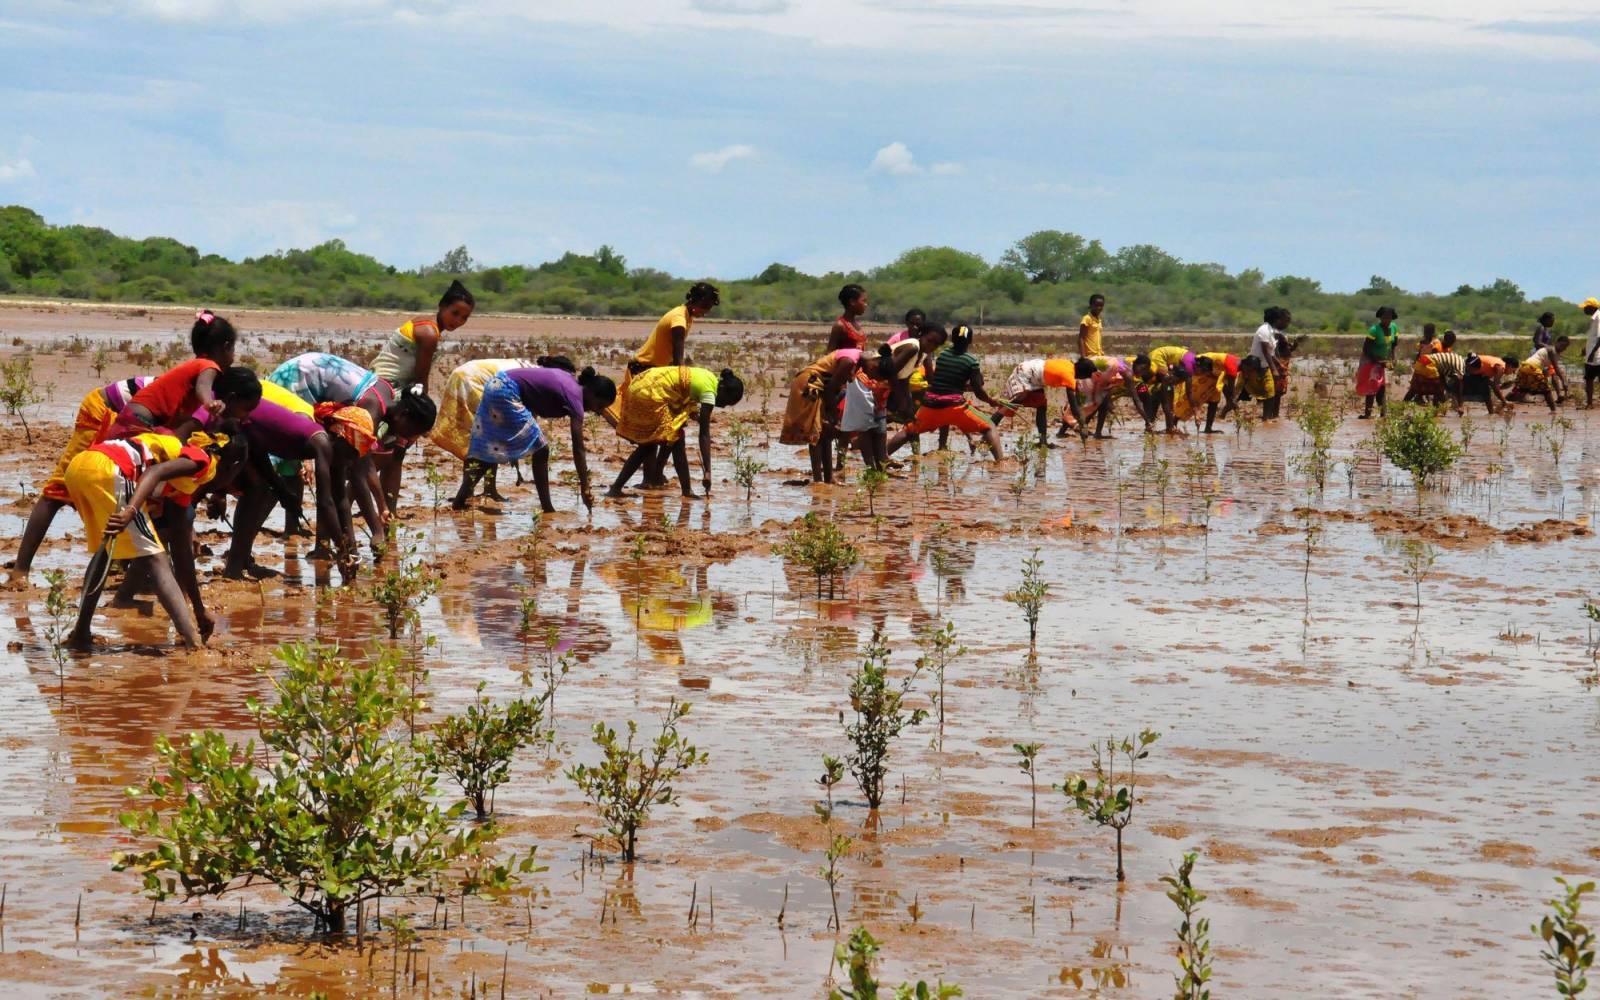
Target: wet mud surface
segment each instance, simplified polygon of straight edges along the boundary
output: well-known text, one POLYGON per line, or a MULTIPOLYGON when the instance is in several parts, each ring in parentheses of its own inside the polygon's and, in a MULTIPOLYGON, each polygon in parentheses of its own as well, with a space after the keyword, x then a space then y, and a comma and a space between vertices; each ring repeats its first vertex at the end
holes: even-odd
MULTIPOLYGON (((501 472, 508 501, 434 513, 416 458, 408 467, 406 521, 445 580, 422 613, 435 714, 460 710, 482 680, 492 696, 512 697, 543 646, 519 639, 522 598, 536 598, 535 626, 578 660, 558 695, 559 750, 525 752, 495 799, 504 848, 538 846, 548 870, 501 900, 473 899, 443 927, 431 904, 385 901, 421 929, 416 949, 397 951, 387 933, 333 946, 273 892, 254 890, 219 900, 151 907, 109 857, 134 843, 117 823, 125 788, 149 774, 155 736, 216 727, 243 739, 273 644, 315 636, 359 647, 381 632, 378 609, 355 587, 321 586, 302 539, 263 538, 258 557, 285 575, 259 583, 210 582, 206 598, 223 623, 207 651, 174 652, 158 610, 102 610, 96 649, 57 674, 43 640, 41 568, 82 572, 82 527, 64 511, 25 586, 0 595, 0 883, 0 978, 26 996, 441 995, 509 995, 821 996, 835 936, 822 856, 832 831, 856 837, 839 883, 839 913, 882 938, 884 981, 944 977, 977 997, 1168 996, 1177 916, 1157 880, 1192 848, 1216 951, 1215 992, 1223 996, 1498 997, 1539 995, 1549 984, 1530 931, 1557 876, 1595 873, 1600 709, 1585 602, 1593 591, 1600 419, 1574 410, 1565 432, 1528 406, 1508 422, 1475 413, 1469 457, 1418 504, 1409 480, 1364 447, 1365 423, 1346 419, 1334 444, 1335 472, 1320 496, 1293 471, 1302 436, 1289 420, 1238 434, 1147 440, 1124 421, 1113 440, 1052 450, 1040 478, 1013 492, 1017 467, 956 451, 907 460, 869 512, 852 457, 841 486, 790 486, 806 459, 775 441, 781 393, 761 420, 759 391, 739 411, 767 468, 748 503, 731 480, 724 413, 718 415, 717 487, 710 502, 657 493, 602 503, 587 517, 569 486, 554 488, 560 511, 535 526, 533 490, 501 472), (821 754, 843 755, 847 678, 873 629, 883 629, 902 672, 940 617, 953 621, 966 650, 946 675, 946 722, 909 729, 894 751, 890 795, 874 827, 850 779, 837 788, 831 831, 816 816, 821 754), (711 756, 641 833, 639 864, 588 860, 595 816, 562 772, 574 760, 593 761, 588 725, 637 719, 648 732, 670 698, 692 703, 684 732, 711 756), (1089 766, 1089 741, 1150 727, 1163 733, 1144 767, 1120 888, 1110 833, 1085 826, 1051 785, 1089 766), (771 550, 802 514, 815 509, 856 537, 864 558, 829 602, 771 550), (1003 599, 1036 548, 1051 588, 1034 657, 1019 610, 1003 599), (1011 743, 1040 740, 1037 829, 1011 743)), ((65 436, 72 408, 96 378, 59 352, 37 359, 58 385, 30 447, 12 425, 0 432, 0 522, 10 545, 65 436)), ((610 430, 590 424, 591 463, 603 481, 622 459, 610 430)), ((206 530, 203 569, 215 572, 224 536, 206 530)), ((927 707, 933 681, 922 677, 913 703, 927 707)))

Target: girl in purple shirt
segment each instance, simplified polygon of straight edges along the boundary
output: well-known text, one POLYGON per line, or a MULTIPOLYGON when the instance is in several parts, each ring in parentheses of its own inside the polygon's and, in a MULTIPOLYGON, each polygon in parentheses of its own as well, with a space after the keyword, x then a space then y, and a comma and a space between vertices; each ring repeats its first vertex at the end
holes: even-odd
POLYGON ((534 480, 543 512, 554 512, 549 491, 547 443, 536 418, 570 420, 573 459, 580 483, 580 495, 586 507, 593 508, 582 425, 586 413, 604 410, 616 399, 615 383, 588 366, 576 376, 557 367, 512 368, 492 378, 486 386, 474 418, 467 457, 474 463, 456 499, 463 503, 487 467, 516 461, 531 454, 534 480))

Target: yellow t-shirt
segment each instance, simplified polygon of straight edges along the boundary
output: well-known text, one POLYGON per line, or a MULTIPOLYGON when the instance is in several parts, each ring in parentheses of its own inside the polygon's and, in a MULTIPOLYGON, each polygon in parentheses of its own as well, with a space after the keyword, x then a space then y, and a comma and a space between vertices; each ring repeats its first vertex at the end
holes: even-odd
POLYGON ((1085 314, 1080 321, 1079 346, 1081 355, 1085 357, 1096 357, 1102 355, 1102 322, 1100 318, 1090 314, 1085 314))
POLYGON ((1151 350, 1148 355, 1153 373, 1160 375, 1164 373, 1172 367, 1181 363, 1188 352, 1186 348, 1179 346, 1163 346, 1151 350))
POLYGON ((638 363, 655 367, 667 366, 673 364, 673 348, 672 329, 682 327, 687 335, 692 328, 692 318, 689 314, 687 305, 681 305, 669 311, 660 318, 644 345, 636 354, 634 360, 638 363))

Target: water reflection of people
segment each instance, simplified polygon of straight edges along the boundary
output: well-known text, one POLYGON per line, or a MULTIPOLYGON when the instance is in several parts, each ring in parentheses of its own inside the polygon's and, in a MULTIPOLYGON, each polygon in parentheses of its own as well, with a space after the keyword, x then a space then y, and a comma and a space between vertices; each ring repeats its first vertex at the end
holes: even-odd
POLYGON ((599 575, 617 592, 622 611, 635 625, 638 635, 658 662, 670 665, 681 665, 687 662, 683 634, 714 622, 718 615, 727 616, 737 612, 737 601, 733 596, 711 589, 708 582, 709 566, 705 564, 687 567, 668 560, 646 558, 605 562, 598 567, 599 575))
POLYGON ((598 622, 587 621, 581 616, 583 588, 587 571, 587 557, 580 553, 568 567, 564 611, 553 615, 533 611, 523 631, 522 601, 548 587, 548 573, 561 563, 534 556, 508 565, 493 564, 476 568, 461 586, 449 586, 439 594, 442 617, 452 631, 466 643, 500 654, 520 658, 530 650, 543 650, 550 635, 554 633, 556 653, 573 652, 583 661, 604 653, 612 646, 609 634, 598 622))

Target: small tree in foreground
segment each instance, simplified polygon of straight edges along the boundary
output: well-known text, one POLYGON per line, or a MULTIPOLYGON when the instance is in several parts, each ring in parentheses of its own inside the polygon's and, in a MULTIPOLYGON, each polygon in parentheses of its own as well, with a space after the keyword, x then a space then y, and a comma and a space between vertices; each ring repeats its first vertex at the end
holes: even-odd
POLYGON ((1560 996, 1573 997, 1583 993, 1587 986, 1587 972, 1595 960, 1595 936, 1580 919, 1582 896, 1594 890, 1596 884, 1592 881, 1574 885, 1561 878, 1556 878, 1564 894, 1548 901, 1553 911, 1532 928, 1547 946, 1540 956, 1554 973, 1557 992, 1560 996))
POLYGON ((906 982, 892 988, 892 994, 880 994, 882 988, 874 975, 873 966, 881 946, 865 927, 857 927, 847 940, 835 946, 834 961, 848 976, 849 988, 837 987, 830 990, 829 1000, 879 1000, 880 996, 892 996, 893 1000, 944 1000, 965 995, 962 988, 955 984, 945 984, 942 980, 930 987, 925 981, 918 981, 914 986, 906 982))
POLYGON ((881 633, 874 633, 861 666, 851 679, 849 695, 855 719, 846 725, 846 734, 856 749, 846 757, 851 773, 855 776, 870 809, 875 810, 881 806, 891 746, 905 727, 919 725, 928 716, 925 709, 906 710, 903 703, 921 670, 920 664, 896 686, 889 683, 887 669, 889 651, 881 633))
POLYGON ((627 740, 620 740, 616 730, 597 722, 593 728, 593 741, 603 754, 600 762, 593 767, 579 763, 567 771, 569 777, 598 808, 607 833, 620 845, 623 861, 635 861, 637 832, 645 822, 652 806, 669 804, 676 800, 672 782, 693 766, 706 764, 708 756, 683 739, 676 725, 690 711, 690 705, 671 700, 663 715, 661 732, 652 743, 636 746, 637 722, 626 722, 627 740))
POLYGON ((518 862, 485 862, 483 852, 493 827, 460 827, 464 802, 443 810, 435 803, 437 778, 400 724, 415 706, 394 650, 378 650, 368 665, 353 664, 333 646, 286 644, 275 652, 285 671, 273 682, 278 698, 271 708, 249 700, 263 743, 231 744, 217 731, 196 732, 177 744, 162 735, 156 745, 163 773, 127 793, 150 804, 120 816, 125 828, 160 842, 153 850, 116 854, 113 867, 142 875, 144 893, 152 898, 216 896, 260 882, 275 885, 334 935, 344 932, 348 910, 374 897, 419 894, 436 896, 510 887, 518 874, 536 870, 532 852, 518 862))
POLYGON ((1463 450, 1441 423, 1437 413, 1431 406, 1402 403, 1388 408, 1388 415, 1380 420, 1374 432, 1377 449, 1394 465, 1412 475, 1416 487, 1418 511, 1422 508, 1423 493, 1432 477, 1448 469, 1461 457, 1463 450))
POLYGON ((1175 977, 1176 989, 1174 1000, 1209 1000, 1211 994, 1208 985, 1212 974, 1208 919, 1197 916, 1199 904, 1207 897, 1192 886, 1190 878, 1198 854, 1187 852, 1173 875, 1163 876, 1160 881, 1168 886, 1167 896, 1181 912, 1182 920, 1178 929, 1176 955, 1182 972, 1175 977))
POLYGON ((1062 787, 1064 794, 1081 814, 1096 825, 1113 828, 1116 836, 1117 881, 1125 881, 1123 858, 1123 830, 1131 823, 1136 797, 1136 763, 1149 755, 1148 747, 1159 738, 1159 733, 1144 729, 1136 738, 1108 738, 1093 745, 1094 785, 1078 773, 1069 776, 1062 787), (1123 784, 1118 784, 1117 762, 1119 757, 1125 760, 1126 766, 1120 778, 1123 784))
POLYGON ((492 792, 508 779, 511 759, 518 750, 532 743, 540 736, 543 717, 543 700, 523 698, 501 705, 491 704, 484 695, 485 683, 479 682, 475 699, 463 715, 449 717, 434 727, 424 748, 430 767, 453 777, 473 806, 479 821, 488 818, 492 792))

